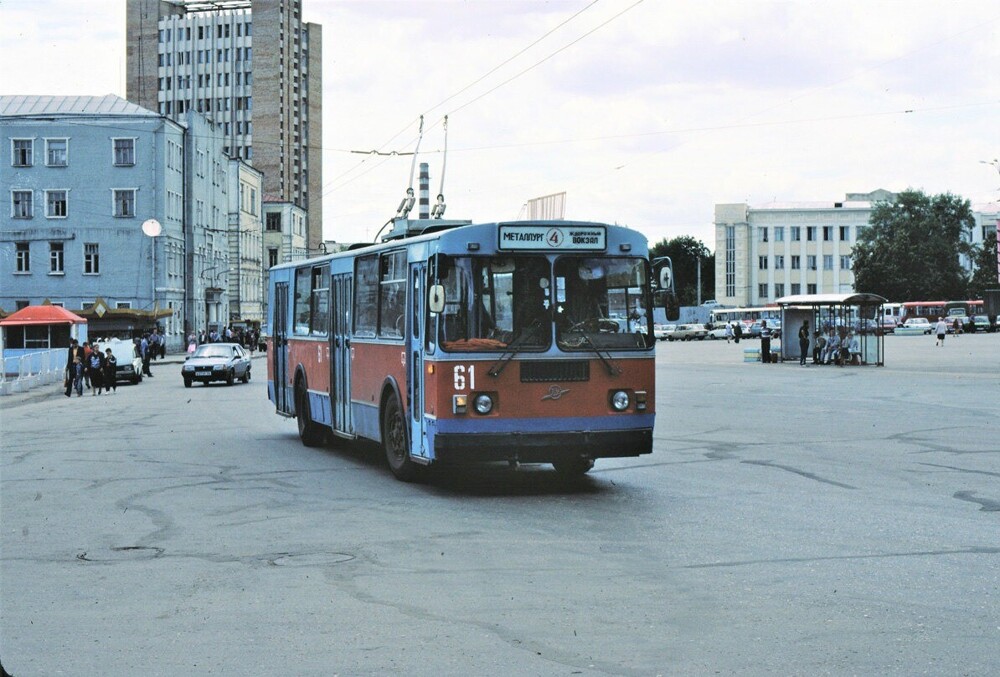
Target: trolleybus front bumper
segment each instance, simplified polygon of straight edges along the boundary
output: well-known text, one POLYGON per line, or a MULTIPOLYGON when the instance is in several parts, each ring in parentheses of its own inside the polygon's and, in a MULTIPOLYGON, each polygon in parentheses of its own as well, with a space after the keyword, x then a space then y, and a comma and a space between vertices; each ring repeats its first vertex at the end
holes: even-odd
POLYGON ((518 432, 498 433, 439 433, 434 436, 434 453, 436 461, 447 464, 454 464, 514 461, 525 463, 550 463, 554 461, 588 458, 629 457, 652 453, 652 429, 647 429, 522 433, 518 432))

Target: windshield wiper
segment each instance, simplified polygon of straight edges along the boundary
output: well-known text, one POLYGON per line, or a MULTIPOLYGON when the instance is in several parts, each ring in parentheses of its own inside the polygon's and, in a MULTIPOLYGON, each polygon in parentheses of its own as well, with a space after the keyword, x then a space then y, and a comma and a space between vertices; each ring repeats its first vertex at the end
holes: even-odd
POLYGON ((600 359, 605 366, 610 376, 616 376, 622 373, 622 369, 611 361, 611 355, 608 350, 606 356, 590 338, 587 332, 583 332, 581 335, 585 342, 592 348, 594 352, 600 359))
POLYGON ((491 377, 496 377, 500 375, 507 365, 519 351, 521 347, 528 339, 534 335, 534 331, 542 325, 542 320, 535 320, 532 324, 522 330, 507 346, 496 363, 495 362, 487 372, 491 377))

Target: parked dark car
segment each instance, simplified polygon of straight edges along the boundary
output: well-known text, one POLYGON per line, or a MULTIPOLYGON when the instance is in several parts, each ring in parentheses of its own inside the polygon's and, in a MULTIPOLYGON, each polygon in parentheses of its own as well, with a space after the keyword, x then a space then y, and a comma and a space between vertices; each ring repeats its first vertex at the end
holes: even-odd
POLYGON ((191 387, 195 380, 207 384, 213 381, 223 381, 231 386, 238 377, 243 383, 249 382, 251 375, 251 360, 244 348, 237 343, 207 343, 200 346, 187 358, 182 368, 182 375, 185 387, 191 387))

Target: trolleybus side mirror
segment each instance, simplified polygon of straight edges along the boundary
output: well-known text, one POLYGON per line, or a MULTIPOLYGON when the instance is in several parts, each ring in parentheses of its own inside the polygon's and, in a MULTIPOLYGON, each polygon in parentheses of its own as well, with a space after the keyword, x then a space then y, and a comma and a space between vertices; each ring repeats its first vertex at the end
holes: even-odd
POLYGON ((443 285, 439 284, 435 284, 430 286, 428 294, 428 310, 432 313, 439 313, 443 312, 445 304, 445 289, 443 285))
POLYGON ((674 288, 674 283, 672 271, 672 263, 666 256, 662 259, 658 259, 653 263, 660 262, 658 277, 658 283, 654 298, 656 305, 663 307, 666 317, 668 321, 675 321, 679 319, 679 303, 674 288))
POLYGON ((657 305, 663 307, 666 317, 668 321, 675 321, 679 319, 679 305, 677 297, 672 290, 656 290, 654 297, 657 305))

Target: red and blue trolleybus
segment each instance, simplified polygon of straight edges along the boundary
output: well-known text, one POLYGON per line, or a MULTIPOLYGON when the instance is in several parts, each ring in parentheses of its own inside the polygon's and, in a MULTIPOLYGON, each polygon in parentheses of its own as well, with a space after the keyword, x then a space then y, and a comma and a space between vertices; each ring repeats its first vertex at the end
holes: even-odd
POLYGON ((382 445, 390 468, 398 479, 413 480, 427 465, 489 462, 550 463, 562 474, 584 474, 599 457, 633 457, 651 452, 655 410, 653 295, 673 298, 669 261, 656 263, 659 282, 654 286, 645 236, 628 228, 594 223, 559 221, 472 224, 468 221, 402 220, 381 243, 271 268, 269 275, 268 393, 279 414, 297 418, 300 437, 307 446, 322 444, 327 437, 371 440, 382 445))

